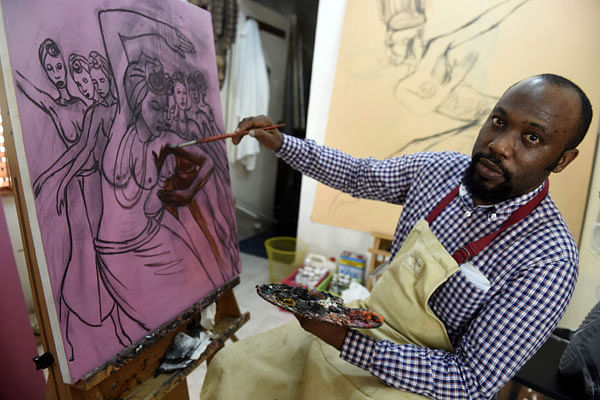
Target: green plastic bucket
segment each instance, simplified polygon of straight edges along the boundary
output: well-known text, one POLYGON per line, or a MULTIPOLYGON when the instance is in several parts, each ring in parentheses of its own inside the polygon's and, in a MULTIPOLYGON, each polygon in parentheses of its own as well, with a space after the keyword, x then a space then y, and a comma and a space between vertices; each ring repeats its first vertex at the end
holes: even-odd
POLYGON ((279 283, 285 278, 295 271, 302 263, 308 246, 301 241, 293 237, 272 237, 264 242, 269 262, 269 275, 271 283, 279 283))

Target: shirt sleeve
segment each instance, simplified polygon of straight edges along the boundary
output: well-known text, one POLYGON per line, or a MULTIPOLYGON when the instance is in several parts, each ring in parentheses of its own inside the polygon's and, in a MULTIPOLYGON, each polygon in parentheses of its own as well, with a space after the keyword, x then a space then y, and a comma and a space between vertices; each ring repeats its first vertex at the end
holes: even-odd
POLYGON ((455 346, 453 353, 410 344, 399 344, 386 340, 377 340, 350 330, 344 341, 340 355, 343 359, 370 372, 387 384, 401 390, 413 392, 435 399, 490 399, 508 382, 548 338, 562 316, 572 295, 577 275, 575 266, 565 262, 556 262, 549 265, 532 267, 511 283, 509 287, 485 305, 455 346))
POLYGON ((310 177, 326 185, 349 194, 354 197, 384 201, 399 204, 403 203, 411 184, 427 162, 429 158, 422 153, 417 153, 400 157, 381 160, 377 160, 371 157, 367 158, 355 158, 345 153, 335 149, 319 145, 309 139, 303 140, 284 134, 282 147, 275 154, 293 168, 310 177))

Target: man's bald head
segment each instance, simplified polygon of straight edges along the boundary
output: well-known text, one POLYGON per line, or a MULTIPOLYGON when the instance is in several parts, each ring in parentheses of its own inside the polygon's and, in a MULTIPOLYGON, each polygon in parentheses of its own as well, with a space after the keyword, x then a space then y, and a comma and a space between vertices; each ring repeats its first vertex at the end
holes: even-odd
POLYGON ((589 128, 593 114, 591 103, 587 96, 579 86, 570 80, 562 76, 550 73, 546 73, 527 78, 513 85, 514 86, 522 84, 533 83, 540 80, 552 85, 558 87, 573 91, 577 96, 580 103, 581 109, 579 121, 571 139, 568 143, 565 150, 576 148, 584 138, 589 128))

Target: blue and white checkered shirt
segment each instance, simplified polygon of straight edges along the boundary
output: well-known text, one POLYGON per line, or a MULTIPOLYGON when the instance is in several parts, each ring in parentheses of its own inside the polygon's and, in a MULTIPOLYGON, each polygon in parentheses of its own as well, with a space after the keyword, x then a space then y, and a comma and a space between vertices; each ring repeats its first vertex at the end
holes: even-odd
MULTIPOLYGON (((549 194, 526 218, 502 233, 470 261, 490 280, 491 288, 487 291, 479 289, 461 273, 455 274, 434 293, 429 302, 430 307, 444 324, 454 348, 453 353, 417 346, 376 340, 354 331, 349 331, 340 354, 343 359, 369 371, 389 385, 401 390, 413 392, 435 399, 490 399, 513 376, 547 339, 563 314, 572 295, 578 273, 578 252, 573 239, 553 200, 549 194)), ((391 251, 393 257, 417 221, 425 217, 445 195, 459 183, 470 162, 470 156, 452 152, 419 153, 379 161, 372 158, 358 159, 310 140, 301 140, 285 135, 283 146, 276 154, 294 168, 327 185, 357 197, 404 205, 395 233, 391 251)), ((430 228, 451 255, 459 247, 495 231, 519 207, 541 190, 541 186, 531 192, 489 207, 475 207, 470 194, 464 189, 431 224, 430 228)))

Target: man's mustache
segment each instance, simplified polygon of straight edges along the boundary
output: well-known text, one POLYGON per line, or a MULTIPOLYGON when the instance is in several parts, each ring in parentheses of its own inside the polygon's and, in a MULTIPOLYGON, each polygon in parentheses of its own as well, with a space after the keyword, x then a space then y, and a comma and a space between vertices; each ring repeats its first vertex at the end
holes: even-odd
POLYGON ((497 166, 502 173, 506 180, 510 179, 511 175, 510 171, 504 166, 501 159, 496 155, 492 153, 488 154, 483 153, 478 151, 472 158, 472 162, 473 164, 482 159, 485 159, 497 166))

